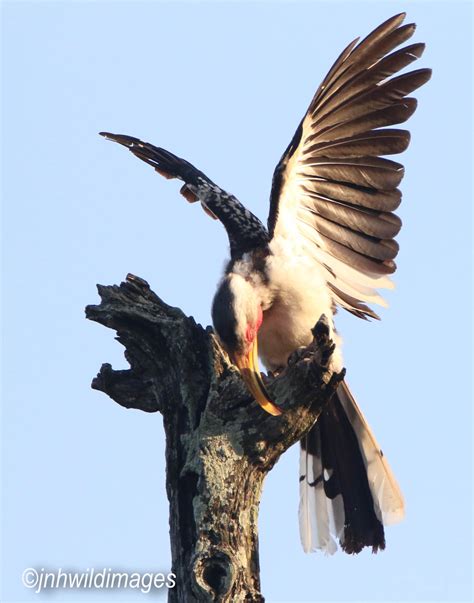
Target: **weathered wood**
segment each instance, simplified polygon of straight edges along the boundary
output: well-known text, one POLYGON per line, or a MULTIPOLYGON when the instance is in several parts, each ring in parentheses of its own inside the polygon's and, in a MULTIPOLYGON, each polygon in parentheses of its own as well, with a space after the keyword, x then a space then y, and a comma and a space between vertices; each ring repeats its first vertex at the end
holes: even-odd
POLYGON ((204 602, 263 601, 260 589, 257 518, 263 480, 282 454, 308 431, 322 408, 330 399, 343 375, 331 372, 330 363, 333 346, 324 316, 315 326, 313 343, 292 356, 287 368, 278 376, 268 380, 268 391, 285 412, 279 417, 269 416, 253 401, 239 375, 219 345, 210 327, 205 329, 181 311, 166 304, 152 292, 145 281, 130 274, 120 286, 98 286, 101 304, 86 307, 86 317, 117 331, 117 338, 124 346, 130 369, 115 371, 105 363, 92 383, 93 388, 104 392, 124 407, 163 413, 166 438, 167 493, 170 505, 170 533, 173 571, 176 575, 176 587, 169 592, 169 601, 187 603, 194 601, 204 602))

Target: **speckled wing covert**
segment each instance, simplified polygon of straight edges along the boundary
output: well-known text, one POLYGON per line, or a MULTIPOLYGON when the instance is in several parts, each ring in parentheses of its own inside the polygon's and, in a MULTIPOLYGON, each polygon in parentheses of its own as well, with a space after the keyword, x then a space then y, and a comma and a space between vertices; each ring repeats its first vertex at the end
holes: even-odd
POLYGON ((105 132, 100 132, 101 135, 126 147, 136 156, 153 167, 159 174, 169 179, 176 178, 181 180, 185 183, 180 190, 181 194, 191 203, 200 201, 204 211, 214 219, 219 219, 226 229, 229 238, 231 255, 232 259, 236 259, 252 249, 266 246, 269 238, 266 228, 258 218, 241 204, 237 198, 221 189, 200 171, 187 161, 164 149, 130 136, 105 132))
POLYGON ((424 44, 416 43, 391 52, 412 36, 415 30, 415 24, 401 25, 406 14, 400 14, 386 21, 359 43, 357 38, 344 50, 322 82, 294 136, 274 172, 268 223, 270 237, 298 238, 305 252, 321 265, 335 302, 359 317, 379 318, 365 303, 387 304, 375 289, 393 287, 388 275, 396 270, 394 259, 398 252, 398 245, 394 239, 401 227, 401 221, 393 212, 400 204, 401 194, 398 188, 404 173, 403 166, 382 156, 400 153, 408 147, 410 136, 407 130, 386 127, 406 121, 415 112, 416 100, 406 96, 429 80, 432 70, 421 69, 390 77, 423 55, 424 44))

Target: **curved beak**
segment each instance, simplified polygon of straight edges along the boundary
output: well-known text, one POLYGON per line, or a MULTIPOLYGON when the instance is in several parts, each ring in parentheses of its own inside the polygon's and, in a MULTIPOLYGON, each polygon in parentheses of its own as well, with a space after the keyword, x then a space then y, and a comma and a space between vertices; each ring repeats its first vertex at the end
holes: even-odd
POLYGON ((258 363, 258 353, 257 338, 256 336, 248 355, 235 356, 234 360, 248 388, 258 403, 265 411, 274 416, 282 415, 282 411, 272 402, 263 382, 261 376, 258 363))

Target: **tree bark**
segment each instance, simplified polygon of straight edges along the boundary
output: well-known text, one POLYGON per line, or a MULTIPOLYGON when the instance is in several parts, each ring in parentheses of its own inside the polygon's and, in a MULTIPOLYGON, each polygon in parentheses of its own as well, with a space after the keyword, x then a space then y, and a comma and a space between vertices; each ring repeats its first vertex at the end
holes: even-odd
POLYGON ((330 360, 333 349, 326 320, 322 316, 313 330, 314 340, 308 348, 296 351, 282 374, 268 380, 268 391, 284 412, 280 417, 270 416, 259 407, 249 394, 237 371, 219 345, 210 327, 203 328, 179 309, 169 306, 151 291, 146 281, 130 274, 120 286, 98 286, 101 304, 86 307, 86 317, 114 329, 125 350, 130 369, 114 371, 109 364, 103 364, 99 373, 92 383, 92 387, 105 393, 123 407, 163 413, 166 438, 166 485, 170 508, 170 534, 173 571, 176 575, 176 587, 169 591, 169 601, 187 603, 194 601, 205 602, 264 601, 260 588, 257 519, 263 480, 282 454, 308 431, 342 379, 343 373, 332 373, 330 360))

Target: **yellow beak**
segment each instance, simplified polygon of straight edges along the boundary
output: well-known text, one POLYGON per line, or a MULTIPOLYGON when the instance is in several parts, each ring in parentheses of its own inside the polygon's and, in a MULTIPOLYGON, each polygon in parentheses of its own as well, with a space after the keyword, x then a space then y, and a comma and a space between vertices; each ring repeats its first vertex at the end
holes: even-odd
POLYGON ((239 370, 250 391, 258 403, 265 411, 274 416, 282 415, 282 411, 272 402, 263 382, 261 376, 258 363, 258 352, 257 339, 256 336, 254 342, 247 356, 244 355, 235 357, 235 363, 239 370))

